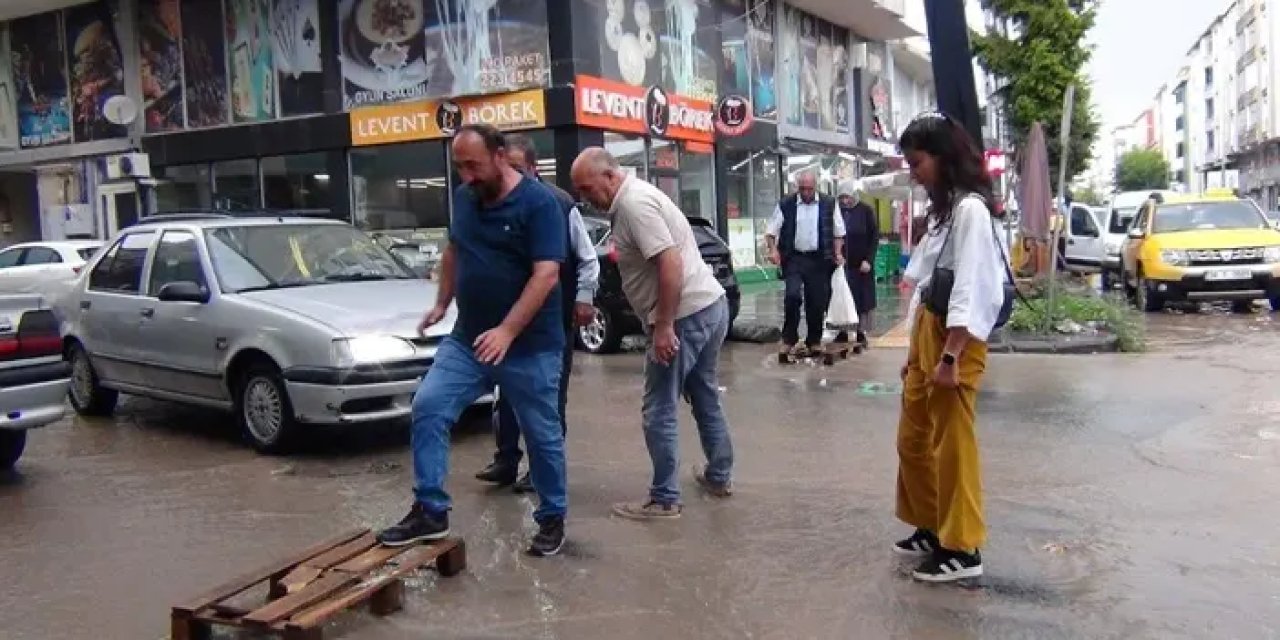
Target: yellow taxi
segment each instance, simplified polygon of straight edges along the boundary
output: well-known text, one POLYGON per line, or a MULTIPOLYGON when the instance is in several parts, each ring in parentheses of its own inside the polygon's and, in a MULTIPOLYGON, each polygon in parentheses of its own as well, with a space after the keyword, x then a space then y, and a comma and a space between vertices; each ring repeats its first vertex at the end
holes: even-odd
POLYGON ((1121 281, 1134 304, 1146 311, 1159 311, 1167 302, 1194 301, 1232 301, 1236 311, 1248 311, 1256 299, 1266 298, 1275 306, 1280 300, 1280 232, 1251 200, 1237 198, 1230 190, 1212 190, 1203 194, 1166 197, 1162 203, 1150 199, 1140 207, 1121 249, 1121 281))

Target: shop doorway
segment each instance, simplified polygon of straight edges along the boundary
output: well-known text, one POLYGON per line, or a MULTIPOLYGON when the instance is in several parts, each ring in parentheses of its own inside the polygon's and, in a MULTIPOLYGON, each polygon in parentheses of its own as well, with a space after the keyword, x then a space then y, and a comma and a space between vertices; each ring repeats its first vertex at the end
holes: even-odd
POLYGON ((119 230, 135 224, 139 221, 141 208, 137 185, 131 182, 127 183, 100 185, 97 190, 97 200, 100 213, 99 222, 99 228, 102 232, 103 239, 111 239, 119 230))

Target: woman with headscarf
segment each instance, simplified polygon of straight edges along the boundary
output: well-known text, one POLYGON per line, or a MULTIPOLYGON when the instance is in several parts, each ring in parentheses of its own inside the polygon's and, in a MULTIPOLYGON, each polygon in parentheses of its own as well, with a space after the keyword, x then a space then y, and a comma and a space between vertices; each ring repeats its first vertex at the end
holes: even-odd
POLYGON ((987 360, 987 338, 1007 308, 1005 286, 1008 271, 1002 255, 1007 255, 995 229, 993 189, 979 149, 965 129, 943 113, 929 112, 915 118, 898 141, 914 180, 929 192, 928 231, 916 249, 905 276, 916 288, 909 312, 911 340, 906 364, 902 367, 903 391, 897 443, 900 463, 897 487, 897 518, 916 529, 912 535, 892 545, 898 554, 924 558, 912 576, 921 581, 948 582, 983 575, 980 550, 986 540, 976 427, 976 401, 987 360))
MULTIPOLYGON (((868 205, 860 201, 856 182, 852 180, 842 180, 838 188, 838 201, 846 231, 844 247, 845 257, 845 272, 858 314, 859 324, 855 339, 864 350, 868 345, 867 332, 872 330, 872 320, 876 302, 874 262, 879 245, 879 226, 875 211, 868 205)), ((835 339, 839 342, 848 341, 847 333, 841 332, 835 339)))

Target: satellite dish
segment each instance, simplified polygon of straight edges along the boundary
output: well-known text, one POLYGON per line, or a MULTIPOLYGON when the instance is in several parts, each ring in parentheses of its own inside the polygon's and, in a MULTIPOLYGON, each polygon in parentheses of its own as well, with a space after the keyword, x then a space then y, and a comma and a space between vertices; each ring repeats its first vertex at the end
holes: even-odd
POLYGON ((103 105, 102 110, 103 114, 107 121, 113 124, 123 126, 129 125, 137 118, 138 112, 138 107, 134 100, 122 95, 116 95, 107 99, 103 105))

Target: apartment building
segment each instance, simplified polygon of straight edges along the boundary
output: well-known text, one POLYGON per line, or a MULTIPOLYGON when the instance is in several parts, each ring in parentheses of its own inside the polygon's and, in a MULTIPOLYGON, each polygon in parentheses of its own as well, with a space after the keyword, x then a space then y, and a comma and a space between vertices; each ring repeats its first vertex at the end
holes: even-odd
POLYGON ((1280 205, 1280 104, 1275 99, 1275 90, 1280 84, 1280 71, 1271 56, 1280 35, 1280 4, 1275 0, 1239 0, 1237 14, 1234 20, 1235 45, 1233 52, 1236 73, 1233 100, 1236 111, 1234 122, 1237 146, 1232 158, 1240 172, 1240 188, 1266 209, 1275 209, 1280 205))

